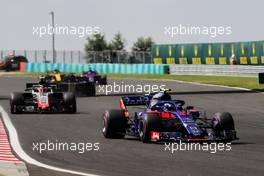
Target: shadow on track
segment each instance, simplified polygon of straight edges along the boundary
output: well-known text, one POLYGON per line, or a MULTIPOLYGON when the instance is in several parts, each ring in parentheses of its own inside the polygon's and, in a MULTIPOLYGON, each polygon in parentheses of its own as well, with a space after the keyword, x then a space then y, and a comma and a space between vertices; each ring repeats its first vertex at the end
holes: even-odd
MULTIPOLYGON (((252 145, 257 143, 249 142, 238 141, 234 141, 230 143, 232 143, 232 145, 252 145)), ((174 141, 176 142, 170 141, 164 141, 162 142, 150 142, 146 144, 150 144, 163 145, 166 143, 179 143, 179 141, 174 141)), ((127 141, 125 140, 132 141, 136 141, 141 142, 139 138, 133 137, 128 136, 130 137, 126 137, 122 140, 127 141)), ((213 143, 213 141, 209 142, 205 142, 206 143, 213 143)), ((198 142, 196 143, 202 143, 200 144, 205 143, 203 142, 198 142)), ((189 142, 185 142, 183 143, 187 143, 189 142)))
POLYGON ((251 91, 260 92, 264 92, 264 89, 254 89, 251 91))
POLYGON ((250 142, 246 142, 240 141, 242 142, 238 141, 235 141, 237 142, 232 142, 232 145, 248 145, 255 144, 257 143, 250 142))
POLYGON ((5 95, 6 96, 0 95, 0 101, 3 100, 9 100, 9 96, 5 95))

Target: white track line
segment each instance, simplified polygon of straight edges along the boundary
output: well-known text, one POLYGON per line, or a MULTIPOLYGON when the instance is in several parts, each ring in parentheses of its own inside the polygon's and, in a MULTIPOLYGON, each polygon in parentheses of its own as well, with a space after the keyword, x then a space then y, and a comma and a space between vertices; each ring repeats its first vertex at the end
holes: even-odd
POLYGON ((81 172, 71 170, 60 168, 53 166, 48 165, 40 162, 32 158, 27 154, 25 152, 22 148, 19 142, 19 138, 18 137, 17 132, 10 119, 10 118, 7 113, 1 105, 0 108, 0 112, 2 115, 2 117, 8 131, 10 138, 10 142, 13 149, 19 157, 25 161, 27 163, 40 167, 56 171, 61 172, 79 175, 86 176, 100 176, 98 175, 81 172))
MULTIPOLYGON (((170 79, 158 79, 148 78, 150 79, 144 78, 137 78, 140 80, 146 80, 157 81, 161 82, 159 81, 165 82, 167 81, 180 83, 189 84, 204 86, 211 87, 219 87, 224 88, 235 89, 240 90, 251 91, 253 90, 241 87, 236 87, 230 86, 220 85, 207 83, 203 83, 195 82, 185 81, 170 79)), ((129 80, 130 79, 134 79, 132 78, 111 78, 114 79, 125 79, 129 80)), ((258 91, 254 91, 259 93, 261 94, 264 94, 264 92, 258 91)))
MULTIPOLYGON (((186 81, 174 80, 166 79, 166 81, 174 81, 180 83, 190 84, 197 85, 212 87, 218 87, 227 88, 241 90, 248 91, 252 91, 252 93, 253 90, 241 87, 223 86, 225 85, 208 84, 204 83, 192 82, 186 81)), ((253 92, 256 92, 261 94, 264 95, 264 92, 259 91, 255 91, 253 92)))
POLYGON ((253 90, 245 88, 240 87, 224 86, 225 85, 210 84, 195 82, 184 81, 178 80, 169 79, 165 79, 165 81, 172 81, 180 83, 190 84, 197 85, 212 87, 218 87, 227 88, 240 90, 251 91, 253 90))

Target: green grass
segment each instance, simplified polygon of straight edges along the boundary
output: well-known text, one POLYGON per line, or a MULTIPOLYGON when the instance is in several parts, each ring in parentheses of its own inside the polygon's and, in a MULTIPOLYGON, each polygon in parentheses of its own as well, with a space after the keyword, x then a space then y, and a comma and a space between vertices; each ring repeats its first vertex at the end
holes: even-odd
POLYGON ((18 71, 19 72, 5 72, 1 71, 0 73, 0 77, 37 77, 40 75, 37 73, 22 73, 18 71))
MULTIPOLYGON (((183 81, 194 82, 202 83, 207 84, 223 85, 225 86, 240 87, 255 90, 261 89, 264 90, 264 85, 259 85, 258 82, 258 78, 256 77, 245 77, 225 76, 209 76, 189 75, 141 75, 121 74, 108 74, 109 79, 110 78, 126 78, 147 79, 158 79, 162 80, 167 79, 183 81)), ((9 73, 2 75, 0 73, 0 77, 36 77, 40 74, 34 73, 26 73, 15 72, 8 74, 9 73)))
POLYGON ((236 87, 240 87, 254 90, 259 89, 264 89, 264 85, 259 85, 258 82, 258 78, 256 77, 244 77, 224 76, 208 76, 188 75, 123 75, 111 74, 113 75, 109 75, 109 77, 116 78, 132 78, 143 79, 141 78, 148 79, 169 79, 182 81, 195 82, 207 84, 211 84, 229 86, 236 87))

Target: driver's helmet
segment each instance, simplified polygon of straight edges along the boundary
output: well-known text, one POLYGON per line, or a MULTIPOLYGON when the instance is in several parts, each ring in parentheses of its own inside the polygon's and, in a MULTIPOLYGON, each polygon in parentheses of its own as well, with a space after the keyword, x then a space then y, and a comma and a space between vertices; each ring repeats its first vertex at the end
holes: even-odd
POLYGON ((166 111, 164 112, 169 111, 175 111, 175 106, 173 104, 169 103, 165 103, 163 106, 163 111, 166 111))
POLYGON ((51 76, 50 81, 51 83, 55 83, 56 81, 55 77, 53 76, 51 76))
POLYGON ((178 104, 176 105, 177 111, 183 111, 183 106, 181 104, 178 104))
POLYGON ((45 76, 44 75, 40 75, 39 78, 39 84, 45 84, 45 76))
POLYGON ((44 90, 44 87, 42 86, 40 86, 35 89, 41 94, 43 94, 44 90))
POLYGON ((165 92, 158 92, 160 93, 156 93, 152 98, 150 102, 150 106, 152 106, 159 102, 160 101, 162 101, 171 100, 171 96, 165 92))
POLYGON ((89 67, 88 72, 90 74, 97 74, 96 70, 93 70, 92 67, 89 67))
POLYGON ((92 73, 93 71, 91 67, 88 68, 88 73, 92 73))
POLYGON ((53 73, 56 74, 60 73, 61 72, 57 69, 54 69, 53 73))
POLYGON ((160 92, 158 93, 157 93, 151 98, 154 99, 163 101, 167 100, 171 100, 171 97, 168 93, 164 92, 160 92))

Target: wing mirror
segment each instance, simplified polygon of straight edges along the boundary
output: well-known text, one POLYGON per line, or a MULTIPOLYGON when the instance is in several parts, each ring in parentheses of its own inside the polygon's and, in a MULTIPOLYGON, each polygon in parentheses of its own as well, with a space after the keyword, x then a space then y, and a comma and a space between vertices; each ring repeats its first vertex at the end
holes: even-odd
POLYGON ((194 109, 194 106, 187 106, 186 108, 187 110, 191 110, 194 109))

